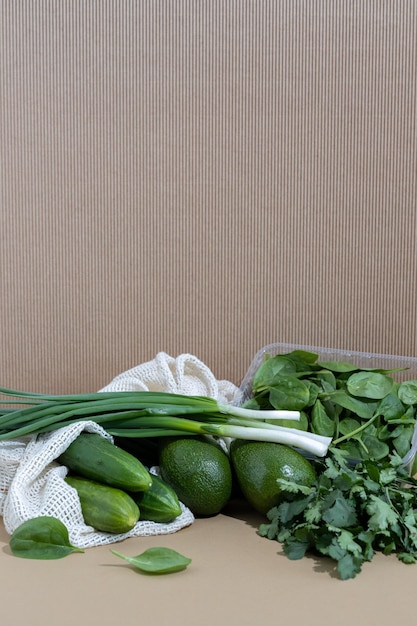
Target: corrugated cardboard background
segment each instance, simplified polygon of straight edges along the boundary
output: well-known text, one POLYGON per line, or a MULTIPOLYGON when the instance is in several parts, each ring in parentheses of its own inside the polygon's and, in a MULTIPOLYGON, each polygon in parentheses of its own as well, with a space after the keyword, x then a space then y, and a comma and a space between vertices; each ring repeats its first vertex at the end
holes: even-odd
POLYGON ((416 1, 270 0, 243 1, 147 0, 3 0, 0 5, 1 242, 0 251, 0 384, 39 391, 80 391, 100 388, 115 375, 164 351, 174 356, 189 351, 205 361, 218 377, 240 382, 255 352, 264 344, 280 341, 416 356, 417 262, 416 242, 417 108, 417 5, 416 1))

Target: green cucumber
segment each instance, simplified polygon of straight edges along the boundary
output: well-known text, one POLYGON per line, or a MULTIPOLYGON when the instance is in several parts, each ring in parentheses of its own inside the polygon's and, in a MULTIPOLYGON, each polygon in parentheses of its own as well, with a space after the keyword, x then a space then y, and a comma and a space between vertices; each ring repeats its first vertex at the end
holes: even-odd
POLYGON ((66 476, 65 481, 76 490, 79 498, 83 517, 86 524, 99 531, 107 532, 117 534, 122 534, 132 529, 138 521, 140 516, 140 512, 138 506, 130 495, 120 489, 108 486, 86 478, 77 476, 66 476))
POLYGON ((161 523, 167 523, 171 522, 180 515, 182 511, 178 497, 174 489, 158 476, 152 474, 152 484, 149 490, 139 493, 132 493, 131 495, 139 507, 140 511, 141 520, 146 520, 161 523))
POLYGON ((57 460, 60 464, 64 465, 75 474, 114 487, 133 492, 147 490, 151 486, 152 477, 140 460, 97 433, 89 433, 83 432, 71 443, 64 453, 59 456, 57 460))

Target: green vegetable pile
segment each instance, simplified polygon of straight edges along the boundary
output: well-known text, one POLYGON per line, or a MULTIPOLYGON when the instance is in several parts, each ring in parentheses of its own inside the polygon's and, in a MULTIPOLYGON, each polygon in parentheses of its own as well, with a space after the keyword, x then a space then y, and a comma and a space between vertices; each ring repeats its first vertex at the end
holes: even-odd
MULTIPOLYGON (((320 361, 315 353, 299 350, 267 358, 255 373, 252 388, 252 397, 243 405, 248 408, 267 410, 300 410, 300 419, 296 428, 332 438, 332 446, 345 451, 352 459, 385 459, 392 451, 404 457, 410 452, 417 416, 417 380, 396 382, 391 375, 398 370, 387 370, 380 368, 361 368, 354 364, 341 361, 320 361)), ((276 420, 275 424, 279 425, 281 420, 276 420)))
POLYGON ((333 559, 341 579, 353 578, 360 572, 364 563, 372 559, 377 550, 385 554, 395 553, 403 563, 415 563, 417 559, 417 483, 410 470, 415 452, 413 448, 417 406, 417 380, 396 382, 392 376, 394 370, 363 368, 342 361, 324 362, 313 352, 295 351, 267 358, 257 371, 253 381, 253 397, 244 404, 253 408, 289 408, 301 411, 301 427, 312 432, 333 437, 326 459, 311 458, 319 478, 309 488, 284 479, 278 479, 283 495, 282 501, 267 513, 268 522, 260 526, 259 535, 282 542, 285 554, 292 560, 302 558, 307 552, 333 559))
MULTIPOLYGON (((313 466, 315 480, 299 484, 281 473, 279 496, 258 531, 261 536, 280 542, 287 557, 293 560, 303 558, 307 553, 330 559, 342 580, 354 578, 377 552, 396 555, 401 562, 408 564, 417 563, 417 480, 414 476, 417 466, 414 460, 417 446, 417 380, 396 380, 397 369, 369 368, 342 361, 323 361, 315 352, 295 350, 286 354, 267 356, 254 374, 249 398, 242 407, 221 404, 210 398, 151 392, 121 392, 58 396, 27 393, 0 388, 0 393, 14 397, 17 409, 0 409, 0 442, 30 434, 49 432, 77 421, 94 420, 115 437, 129 439, 210 434, 218 437, 285 444, 300 451, 313 466)), ((13 554, 27 558, 59 558, 79 550, 70 544, 65 527, 58 520, 42 517, 25 523, 14 532, 10 544, 13 554)), ((114 555, 145 572, 164 573, 179 571, 187 567, 191 560, 166 548, 155 548, 133 558, 112 550, 114 555)), ((155 508, 155 497, 150 503, 155 508)))

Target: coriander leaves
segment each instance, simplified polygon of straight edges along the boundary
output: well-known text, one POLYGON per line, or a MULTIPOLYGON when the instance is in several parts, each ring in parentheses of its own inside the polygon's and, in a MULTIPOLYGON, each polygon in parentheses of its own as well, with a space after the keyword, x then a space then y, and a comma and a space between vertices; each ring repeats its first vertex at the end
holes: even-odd
POLYGON ((382 462, 363 461, 355 466, 349 464, 341 450, 331 449, 325 461, 316 461, 318 478, 313 487, 298 489, 296 484, 287 485, 283 480, 281 486, 286 495, 285 500, 268 512, 268 523, 261 525, 258 532, 261 536, 281 542, 285 553, 290 560, 300 559, 308 552, 328 557, 336 562, 338 573, 342 580, 353 578, 360 572, 364 563, 371 560, 377 550, 386 554, 395 553, 403 563, 415 563, 417 559, 417 511, 415 505, 417 482, 408 476, 402 465, 401 458, 395 453, 382 462))

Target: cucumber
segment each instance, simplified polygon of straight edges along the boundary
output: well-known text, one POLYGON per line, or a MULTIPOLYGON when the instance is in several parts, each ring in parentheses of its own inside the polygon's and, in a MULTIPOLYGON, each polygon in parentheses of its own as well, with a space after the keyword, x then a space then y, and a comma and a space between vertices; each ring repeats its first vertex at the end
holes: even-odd
POLYGON ((114 487, 133 492, 146 490, 150 488, 152 481, 152 477, 140 460, 128 452, 115 445, 109 440, 96 433, 84 433, 79 435, 69 446, 63 454, 58 457, 57 461, 68 468, 75 474, 114 487))
POLYGON ((121 437, 115 436, 114 441, 115 445, 128 452, 138 459, 147 467, 158 466, 158 460, 159 442, 157 441, 160 437, 141 437, 137 438, 131 437, 121 437))
POLYGON ((139 493, 131 493, 132 497, 139 507, 141 520, 147 520, 162 523, 167 523, 171 522, 180 515, 182 511, 178 497, 174 489, 158 476, 152 474, 152 484, 149 490, 139 493))
POLYGON ((75 476, 66 476, 65 481, 76 490, 80 501, 82 513, 85 523, 99 531, 120 534, 127 532, 133 528, 138 521, 140 516, 139 508, 131 496, 122 490, 117 488, 111 487, 83 477, 75 476))

